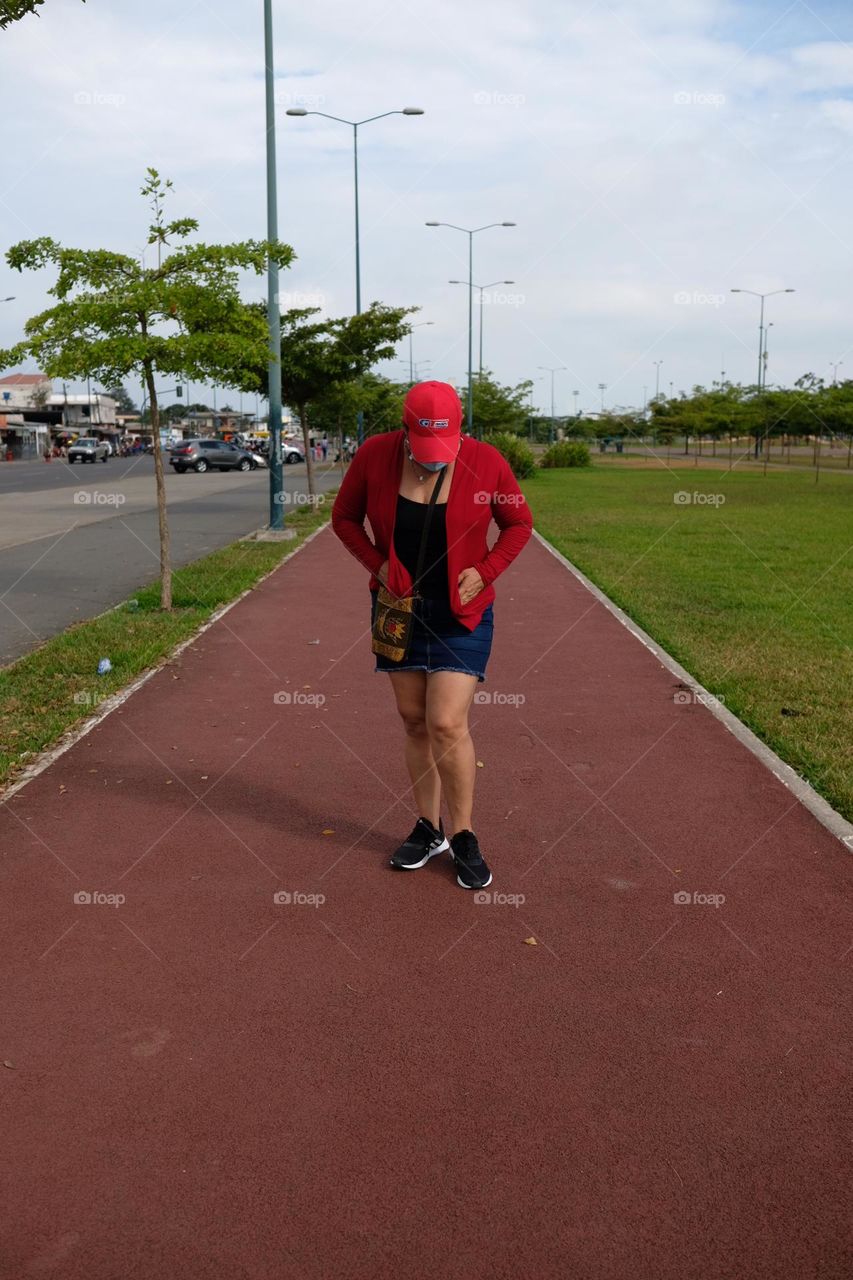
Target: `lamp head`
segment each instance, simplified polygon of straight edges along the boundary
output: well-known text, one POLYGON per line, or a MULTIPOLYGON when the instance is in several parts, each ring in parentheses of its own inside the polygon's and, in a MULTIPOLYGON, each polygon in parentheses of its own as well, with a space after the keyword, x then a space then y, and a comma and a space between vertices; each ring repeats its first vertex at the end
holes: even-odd
POLYGON ((309 112, 304 108, 295 107, 287 109, 286 114, 289 116, 306 116, 309 112))
POLYGON ((416 107, 407 107, 402 110, 402 114, 412 116, 424 115, 424 110, 416 107))

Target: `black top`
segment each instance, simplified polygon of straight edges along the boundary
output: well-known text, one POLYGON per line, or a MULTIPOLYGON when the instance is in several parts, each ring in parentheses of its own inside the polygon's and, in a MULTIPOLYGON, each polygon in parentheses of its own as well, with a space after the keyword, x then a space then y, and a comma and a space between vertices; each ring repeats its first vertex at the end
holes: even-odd
MULTIPOLYGON (((437 502, 434 506, 425 552, 422 580, 418 589, 420 594, 426 598, 442 600, 449 603, 447 568, 446 504, 437 502)), ((398 493, 394 534, 394 551, 413 579, 417 568, 418 555, 428 504, 411 500, 398 493)))

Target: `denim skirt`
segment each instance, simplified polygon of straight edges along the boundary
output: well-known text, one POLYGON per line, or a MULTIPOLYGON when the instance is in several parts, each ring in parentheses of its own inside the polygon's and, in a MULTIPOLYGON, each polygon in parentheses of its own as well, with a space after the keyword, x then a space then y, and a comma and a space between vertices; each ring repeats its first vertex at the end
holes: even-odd
MULTIPOLYGON (((494 629, 492 604, 487 607, 480 622, 472 632, 455 619, 447 603, 436 600, 416 598, 414 604, 414 616, 411 642, 403 662, 396 663, 380 655, 375 655, 376 663, 375 670, 385 672, 420 670, 430 673, 442 671, 454 671, 476 676, 483 683, 490 654, 494 629)), ((371 627, 375 616, 377 593, 371 590, 371 627)))

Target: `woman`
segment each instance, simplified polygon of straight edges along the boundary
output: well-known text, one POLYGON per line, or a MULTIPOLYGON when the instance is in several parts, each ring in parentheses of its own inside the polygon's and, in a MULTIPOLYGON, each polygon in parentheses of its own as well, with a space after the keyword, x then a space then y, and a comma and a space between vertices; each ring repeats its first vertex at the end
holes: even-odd
POLYGON ((532 532, 532 516, 507 462, 493 446, 461 434, 462 408, 456 391, 448 384, 431 381, 413 385, 405 400, 402 430, 369 438, 356 452, 333 507, 332 524, 337 536, 371 573, 372 621, 380 581, 397 597, 410 597, 431 493, 441 472, 440 486, 429 523, 424 567, 414 601, 415 613, 411 643, 401 663, 378 655, 375 670, 388 672, 405 730, 405 757, 419 816, 412 832, 390 859, 393 867, 406 870, 422 867, 431 857, 450 849, 459 883, 465 889, 484 889, 492 878, 471 825, 476 763, 467 718, 477 684, 484 679, 493 635, 493 581, 519 554, 532 532), (492 517, 501 531, 490 551, 486 537, 492 517), (447 807, 449 842, 440 814, 442 796, 447 807), (365 534, 364 518, 369 519, 373 541, 365 534))

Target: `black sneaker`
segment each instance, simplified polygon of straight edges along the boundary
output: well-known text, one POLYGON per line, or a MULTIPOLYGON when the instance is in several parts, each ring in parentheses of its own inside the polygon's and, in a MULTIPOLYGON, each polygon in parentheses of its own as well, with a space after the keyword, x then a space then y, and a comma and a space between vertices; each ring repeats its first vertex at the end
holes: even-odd
POLYGON ((424 866, 430 858, 450 848, 441 821, 437 830, 430 821, 421 817, 417 822, 412 832, 405 842, 398 848, 390 860, 393 867, 408 870, 417 869, 424 866))
POLYGON ((457 882, 462 888, 479 890, 488 886, 492 880, 492 875, 481 854, 476 836, 472 831, 466 829, 456 833, 451 840, 451 856, 454 860, 457 873, 457 882))

